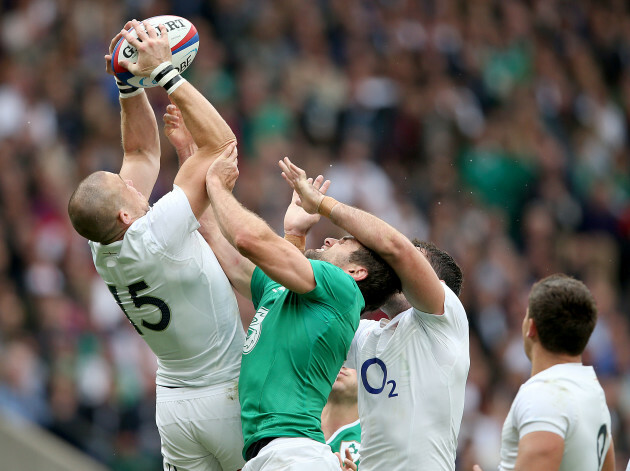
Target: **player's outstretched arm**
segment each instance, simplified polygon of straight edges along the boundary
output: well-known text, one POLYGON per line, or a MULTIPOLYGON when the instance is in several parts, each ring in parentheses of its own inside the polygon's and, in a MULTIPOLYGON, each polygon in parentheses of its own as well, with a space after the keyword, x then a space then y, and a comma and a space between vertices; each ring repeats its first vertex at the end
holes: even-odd
MULTIPOLYGON (((132 180, 134 187, 148 199, 156 182, 160 167, 160 146, 157 121, 146 94, 141 90, 129 95, 120 94, 121 116, 121 127, 122 143, 124 154, 120 174, 123 180, 132 180)), ((121 31, 110 41, 109 53, 105 55, 106 67, 106 72, 113 75, 111 63, 112 51, 122 35, 121 31)), ((131 27, 131 21, 124 26, 126 30, 131 27)))
MULTIPOLYGON (((305 247, 306 237, 311 228, 320 220, 320 215, 316 213, 312 214, 307 213, 301 206, 297 204, 299 197, 297 192, 293 191, 292 198, 284 217, 284 230, 285 238, 304 253, 305 247)), ((314 181, 309 178, 308 181, 310 183, 324 195, 330 186, 330 180, 324 180, 323 176, 319 175, 314 181)))
POLYGON ((318 213, 327 217, 335 224, 357 238, 362 244, 378 253, 395 271, 401 280, 404 294, 412 306, 423 312, 442 314, 444 307, 444 291, 438 278, 428 261, 402 233, 377 217, 359 209, 344 204, 324 195, 309 183, 304 171, 286 158, 279 163, 285 179, 298 194, 300 198, 299 204, 310 214, 318 213))
POLYGON ((515 471, 558 471, 561 465, 564 449, 564 441, 561 436, 552 432, 540 431, 526 434, 520 439, 518 449, 517 459, 515 465, 515 471))
MULTIPOLYGON (((172 101, 178 107, 198 149, 181 167, 174 181, 185 192, 195 216, 199 218, 210 202, 205 187, 205 177, 207 169, 217 156, 236 140, 235 135, 217 111, 210 103, 196 88, 176 74, 171 80, 167 90, 172 101)), ((151 24, 146 24, 146 32, 135 19, 132 23, 138 34, 138 40, 124 30, 122 34, 129 43, 138 50, 138 63, 120 62, 134 75, 158 77, 166 73, 166 78, 175 72, 167 72, 171 58, 171 54, 168 39, 164 25, 159 25, 161 33, 159 37, 151 24)))
MULTIPOLYGON (((223 270, 233 286, 242 295, 251 300, 251 290, 250 285, 254 267, 253 263, 239 253, 224 237, 215 219, 213 210, 209 206, 199 219, 200 226, 199 231, 210 246, 215 254, 223 270)), ((173 103, 166 107, 166 112, 163 117, 164 123, 164 131, 169 141, 175 148, 180 166, 197 151, 197 147, 190 133, 187 128, 180 111, 173 103)))
POLYGON ((240 253, 260 268, 272 279, 292 291, 299 293, 309 292, 316 287, 312 266, 298 248, 276 234, 263 220, 240 204, 233 196, 232 191, 238 175, 236 154, 228 155, 223 154, 209 167, 206 179, 207 190, 210 197, 214 214, 224 236, 240 253))

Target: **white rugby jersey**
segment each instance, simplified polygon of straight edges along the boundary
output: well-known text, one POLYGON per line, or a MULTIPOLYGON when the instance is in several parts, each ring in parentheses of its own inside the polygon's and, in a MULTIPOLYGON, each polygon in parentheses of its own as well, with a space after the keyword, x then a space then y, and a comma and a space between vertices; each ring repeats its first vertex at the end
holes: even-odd
POLYGON ((90 242, 95 267, 132 324, 157 356, 158 364, 155 384, 170 387, 210 386, 238 378, 242 348, 245 338, 235 297, 228 280, 211 249, 197 230, 199 226, 183 190, 174 185, 174 189, 159 200, 146 215, 133 222, 125 234, 123 240, 106 245, 90 242))
POLYGON ((555 365, 533 376, 520 387, 505 421, 502 432, 501 459, 499 470, 510 470, 514 469, 518 451, 519 440, 528 433, 542 431, 556 433, 564 439, 564 454, 559 471, 590 471, 601 470, 611 441, 611 419, 603 390, 592 367, 576 363, 555 365))
POLYGON ((444 315, 426 314, 413 308, 399 314, 389 322, 362 320, 350 347, 347 366, 357 369, 359 388, 358 401, 361 427, 361 471, 408 470, 454 471, 457 441, 463 413, 465 385, 470 364, 468 319, 460 300, 443 282, 445 292, 444 315))

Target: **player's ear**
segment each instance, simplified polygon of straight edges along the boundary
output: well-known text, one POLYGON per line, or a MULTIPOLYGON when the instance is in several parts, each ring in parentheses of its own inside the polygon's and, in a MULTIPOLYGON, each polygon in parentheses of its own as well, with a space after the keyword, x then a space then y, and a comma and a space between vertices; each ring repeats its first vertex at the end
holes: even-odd
POLYGON ((534 338, 538 336, 537 332, 537 328, 533 319, 529 318, 527 318, 526 323, 526 334, 528 338, 534 338))
POLYGON ((366 268, 358 265, 351 265, 346 268, 346 272, 350 274, 355 280, 356 281, 360 281, 366 278, 368 274, 368 272, 366 268))
POLYGON ((122 223, 125 227, 129 226, 133 222, 133 218, 131 216, 129 212, 128 212, 124 209, 120 209, 118 213, 117 219, 118 219, 120 223, 122 223))

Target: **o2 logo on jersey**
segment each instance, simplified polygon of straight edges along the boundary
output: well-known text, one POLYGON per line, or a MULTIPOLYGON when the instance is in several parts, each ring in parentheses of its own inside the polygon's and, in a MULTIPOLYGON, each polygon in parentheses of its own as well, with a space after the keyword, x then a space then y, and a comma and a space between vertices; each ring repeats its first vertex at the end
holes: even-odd
POLYGON ((391 385, 391 390, 389 390, 388 397, 392 398, 398 396, 398 393, 395 393, 396 383, 394 380, 387 381, 387 368, 384 362, 377 358, 371 358, 364 362, 361 368, 361 377, 363 385, 368 393, 377 395, 384 391, 387 385, 391 385), (368 380, 368 370, 373 365, 380 368, 382 375, 382 381, 378 385, 378 381, 375 377, 379 373, 374 373, 371 375, 373 383, 368 380))
POLYGON ((260 307, 256 313, 252 321, 249 326, 246 339, 244 344, 243 351, 244 356, 249 353, 253 350, 259 339, 261 333, 262 323, 264 319, 269 311, 268 308, 260 307))

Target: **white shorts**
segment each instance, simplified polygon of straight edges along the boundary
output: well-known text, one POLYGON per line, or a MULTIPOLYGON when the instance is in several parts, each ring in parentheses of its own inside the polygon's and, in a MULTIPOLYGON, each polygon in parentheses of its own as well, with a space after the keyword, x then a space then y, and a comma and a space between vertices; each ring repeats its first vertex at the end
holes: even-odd
POLYGON ((164 471, 237 471, 245 464, 242 456, 243 442, 237 379, 227 383, 205 387, 171 388, 156 386, 156 423, 161 439, 161 449, 164 460, 164 471))
POLYGON ((258 455, 246 463, 242 471, 340 471, 340 465, 338 459, 332 452, 331 448, 327 445, 308 438, 297 437, 276 438, 260 450, 258 455))

